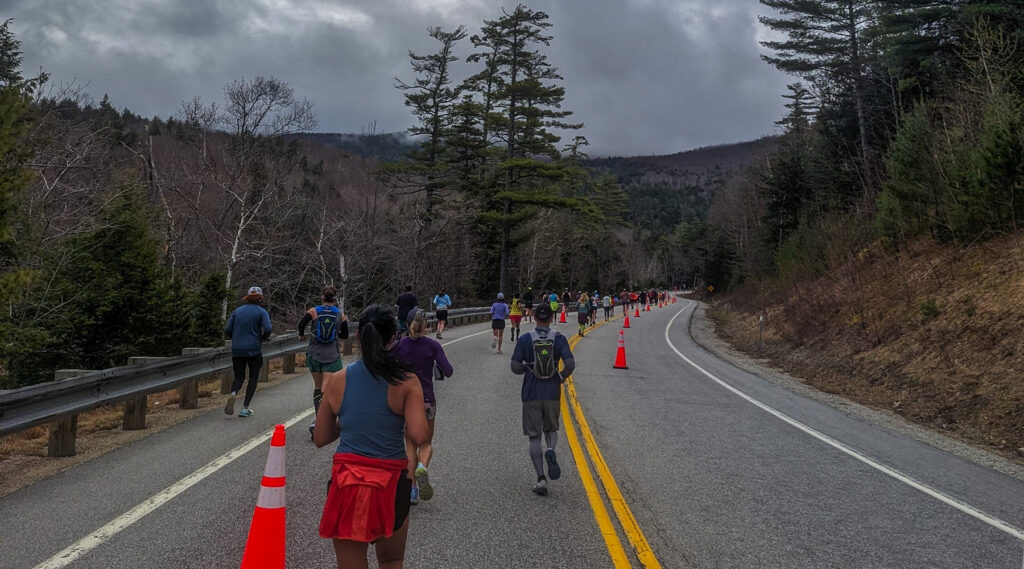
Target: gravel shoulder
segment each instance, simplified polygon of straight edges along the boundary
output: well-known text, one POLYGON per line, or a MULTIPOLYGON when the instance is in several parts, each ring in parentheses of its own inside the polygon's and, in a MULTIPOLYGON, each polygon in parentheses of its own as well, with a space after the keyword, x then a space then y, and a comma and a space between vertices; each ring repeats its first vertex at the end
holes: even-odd
POLYGON ((979 465, 987 467, 1001 473, 1024 481, 1024 465, 997 454, 909 421, 895 413, 866 406, 841 396, 822 392, 806 384, 802 380, 773 367, 769 360, 753 358, 737 350, 717 335, 714 323, 706 316, 704 303, 699 303, 690 322, 690 333, 696 343, 718 357, 741 369, 754 374, 775 385, 835 408, 854 418, 919 441, 979 465))

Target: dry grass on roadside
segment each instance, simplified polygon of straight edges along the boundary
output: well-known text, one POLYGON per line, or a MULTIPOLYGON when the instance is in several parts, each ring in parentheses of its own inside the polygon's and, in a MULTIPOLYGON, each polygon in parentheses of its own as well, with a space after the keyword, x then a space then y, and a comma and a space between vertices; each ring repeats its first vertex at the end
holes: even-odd
MULTIPOLYGON (((220 379, 211 379, 200 384, 198 409, 182 409, 177 406, 179 399, 177 389, 150 395, 148 401, 146 430, 122 431, 123 404, 103 407, 79 415, 76 456, 63 458, 47 458, 48 426, 42 426, 0 437, 0 497, 79 464, 223 405, 226 396, 220 394, 220 379)), ((260 390, 271 387, 304 373, 304 354, 298 354, 295 376, 281 374, 281 361, 271 361, 269 382, 260 383, 260 390)))
POLYGON ((765 315, 764 357, 819 389, 892 410, 911 419, 1019 459, 1024 450, 1024 383, 1019 380, 1024 364, 1024 244, 1020 235, 1001 238, 962 251, 923 240, 898 256, 877 246, 866 250, 833 274, 776 288, 776 292, 724 298, 709 312, 719 333, 739 349, 753 356, 758 352, 758 315, 765 315))

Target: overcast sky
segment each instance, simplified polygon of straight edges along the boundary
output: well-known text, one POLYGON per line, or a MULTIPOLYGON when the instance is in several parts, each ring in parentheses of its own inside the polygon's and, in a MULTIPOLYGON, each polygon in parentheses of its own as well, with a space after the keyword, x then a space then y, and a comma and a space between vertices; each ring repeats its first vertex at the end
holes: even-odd
MULTIPOLYGON (((412 122, 400 92, 394 88, 394 76, 410 79, 407 51, 430 52, 436 46, 426 35, 428 25, 467 26, 471 34, 514 2, 479 0, 0 0, 0 18, 15 17, 13 29, 22 43, 27 71, 43 66, 56 81, 88 83, 88 92, 98 100, 106 92, 118 108, 125 106, 142 115, 171 116, 183 100, 198 95, 207 101, 220 100, 224 84, 238 76, 272 75, 289 83, 299 96, 313 101, 321 132, 359 132, 374 120, 379 131, 403 131, 412 122)), ((546 53, 565 78, 565 108, 574 112, 591 144, 590 155, 667 154, 702 146, 753 139, 777 131, 773 123, 783 114, 781 94, 791 79, 760 60, 759 41, 768 33, 756 20, 763 7, 755 0, 532 0, 527 6, 550 13, 554 40, 546 53)))

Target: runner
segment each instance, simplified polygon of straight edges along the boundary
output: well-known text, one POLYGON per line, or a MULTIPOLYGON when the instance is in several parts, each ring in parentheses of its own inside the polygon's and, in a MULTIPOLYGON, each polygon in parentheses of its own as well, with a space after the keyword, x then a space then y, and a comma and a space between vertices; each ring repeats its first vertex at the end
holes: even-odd
POLYGON ((628 312, 630 308, 630 302, 629 295, 627 291, 623 290, 619 295, 619 303, 622 307, 623 317, 627 316, 628 312))
POLYGON ((497 354, 503 354, 502 348, 503 336, 505 325, 505 320, 509 315, 509 307, 504 301, 504 294, 499 292, 495 303, 493 303, 490 312, 492 319, 492 349, 497 348, 497 354))
MULTIPOLYGON (((312 331, 306 356, 306 364, 310 371, 314 383, 313 402, 315 413, 318 412, 322 399, 322 387, 324 374, 339 371, 344 367, 339 348, 339 339, 348 339, 348 322, 337 306, 337 290, 333 285, 323 288, 321 305, 311 308, 303 315, 298 324, 298 336, 300 340, 306 340, 305 331, 308 324, 313 323, 312 331)), ((312 437, 315 421, 315 416, 309 427, 311 437, 312 437)))
POLYGON ((580 294, 577 303, 578 333, 580 337, 584 336, 589 319, 590 309, 590 301, 588 296, 585 292, 580 294))
POLYGON ((320 448, 340 438, 333 460, 332 474, 318 534, 333 540, 338 568, 367 567, 367 543, 374 543, 379 567, 402 567, 408 530, 409 499, 411 487, 405 443, 407 437, 415 446, 427 443, 428 428, 422 386, 407 364, 392 357, 387 351, 396 338, 395 312, 381 305, 371 305, 365 309, 360 319, 358 332, 361 359, 325 379, 323 401, 315 423, 314 442, 320 448), (376 485, 364 484, 363 480, 374 481, 376 485))
POLYGON ((434 492, 429 480, 428 469, 433 452, 432 443, 436 412, 436 402, 433 383, 435 367, 440 369, 441 377, 452 377, 453 370, 442 347, 436 340, 426 337, 429 332, 429 326, 426 312, 414 307, 407 316, 408 336, 400 339, 391 353, 398 359, 410 365, 417 376, 421 385, 424 399, 425 415, 428 425, 426 442, 421 445, 414 445, 410 439, 406 438, 406 450, 409 457, 409 471, 415 473, 412 485, 410 502, 417 505, 420 499, 430 501, 434 492))
POLYGON ((532 291, 532 287, 528 287, 527 291, 522 297, 524 312, 524 321, 529 322, 532 320, 533 306, 535 298, 532 291))
POLYGON ((411 309, 418 306, 418 299, 416 295, 412 293, 412 285, 406 285, 404 293, 399 296, 396 301, 396 308, 399 321, 399 336, 403 335, 406 331, 406 317, 411 309))
POLYGON ((556 294, 553 289, 551 293, 548 297, 549 301, 549 305, 555 313, 559 312, 559 301, 558 303, 559 298, 557 294, 556 294))
POLYGON ((605 294, 602 300, 602 304, 604 311, 604 317, 605 321, 608 321, 612 315, 613 307, 613 302, 612 298, 609 294, 605 294))
POLYGON ((566 337, 550 328, 554 313, 549 306, 541 305, 535 310, 536 327, 516 343, 510 366, 513 373, 524 375, 521 396, 523 407, 523 432, 529 439, 529 452, 538 479, 532 491, 542 497, 548 494, 547 479, 557 480, 561 474, 555 451, 558 437, 560 409, 561 385, 563 378, 571 375, 576 365, 566 337), (541 435, 543 435, 547 449, 542 451, 541 435), (558 372, 559 360, 564 364, 564 370, 558 372), (547 477, 544 468, 545 460, 547 464, 547 477))
POLYGON ((272 332, 272 326, 268 312, 259 305, 264 297, 261 287, 254 286, 249 288, 247 294, 243 299, 244 303, 231 314, 223 330, 227 337, 231 339, 232 362, 234 375, 234 381, 224 409, 225 414, 232 415, 237 395, 246 379, 246 371, 248 371, 248 381, 241 411, 238 417, 250 417, 253 413, 249 407, 256 391, 260 371, 263 365, 262 343, 269 338, 272 332))
POLYGON ((564 314, 569 310, 569 306, 573 299, 572 295, 566 287, 563 292, 561 298, 561 309, 564 314))
POLYGON ((436 327, 436 339, 442 339, 442 335, 447 323, 448 309, 453 305, 450 298, 442 287, 440 293, 436 294, 432 302, 435 308, 435 317, 437 322, 436 327))
POLYGON ((520 333, 520 323, 522 319, 523 309, 518 293, 513 293, 510 305, 509 318, 512 327, 510 337, 510 342, 516 342, 520 333))
POLYGON ((597 316, 598 310, 600 303, 600 298, 596 289, 590 297, 591 309, 589 315, 590 325, 592 326, 596 325, 597 321, 597 316))

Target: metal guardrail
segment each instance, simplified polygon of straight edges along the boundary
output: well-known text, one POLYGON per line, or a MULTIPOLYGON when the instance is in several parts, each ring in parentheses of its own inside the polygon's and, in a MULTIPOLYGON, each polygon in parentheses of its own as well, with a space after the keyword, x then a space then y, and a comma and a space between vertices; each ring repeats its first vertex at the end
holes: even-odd
MULTIPOLYGON (((42 425, 50 424, 50 456, 67 456, 74 453, 78 414, 103 406, 126 402, 124 428, 145 428, 145 396, 182 387, 183 407, 186 399, 186 386, 192 385, 190 401, 197 399, 198 381, 221 374, 232 367, 230 347, 201 350, 194 354, 164 358, 146 363, 85 372, 75 376, 7 391, 0 391, 0 436, 42 425)), ((293 334, 275 336, 263 344, 263 359, 290 358, 293 367, 295 354, 305 351, 309 343, 300 340, 293 334)), ((453 326, 483 321, 489 318, 489 306, 448 310, 448 324, 453 326)), ((352 341, 347 339, 344 353, 351 353, 352 341)), ((429 320, 434 321, 434 313, 428 313, 429 320)))

